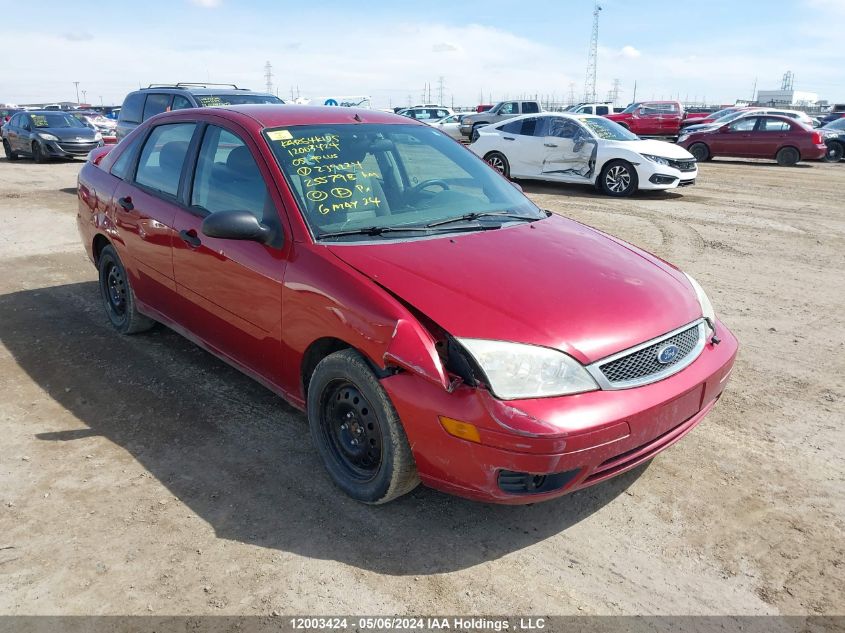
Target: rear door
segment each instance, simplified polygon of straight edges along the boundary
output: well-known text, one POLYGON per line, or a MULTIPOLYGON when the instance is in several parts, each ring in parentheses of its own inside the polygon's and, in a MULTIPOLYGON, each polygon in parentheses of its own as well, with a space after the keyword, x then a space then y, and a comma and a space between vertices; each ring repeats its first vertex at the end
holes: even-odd
POLYGON ((522 177, 536 178, 540 176, 544 153, 543 144, 544 124, 546 117, 530 117, 506 123, 500 127, 501 149, 510 163, 511 176, 522 177))
POLYGON ((789 139, 792 134, 794 124, 781 118, 769 117, 760 117, 758 125, 752 135, 753 154, 761 158, 774 158, 780 148, 788 144, 789 139))
POLYGON ((170 318, 174 318, 177 301, 172 258, 172 250, 175 237, 174 222, 178 201, 179 187, 184 178, 183 170, 189 146, 197 127, 195 122, 180 122, 155 126, 141 143, 138 159, 134 160, 134 154, 122 154, 111 169, 126 178, 117 187, 114 193, 115 222, 122 238, 128 258, 124 258, 124 263, 132 279, 138 298, 170 318), (131 163, 126 166, 121 163, 125 157, 131 163))
POLYGON ((12 151, 19 151, 21 148, 20 142, 20 137, 23 132, 22 127, 23 122, 26 115, 22 114, 15 114, 4 127, 4 135, 12 151))
POLYGON ((185 204, 176 211, 173 257, 174 272, 180 298, 180 321, 207 345, 270 382, 279 383, 281 367, 281 296, 288 244, 280 217, 281 201, 270 177, 270 172, 252 140, 240 129, 218 119, 211 119, 215 122, 206 126, 195 144, 196 154, 190 170, 192 175, 183 192, 185 204), (276 233, 272 244, 207 237, 202 231, 202 222, 208 215, 229 210, 249 211, 276 233))
POLYGON ((549 121, 546 138, 544 140, 544 157, 541 173, 544 178, 574 182, 583 182, 591 180, 595 163, 596 140, 580 124, 573 120, 560 117, 547 117, 549 121))
POLYGON ((665 103, 660 106, 661 113, 659 121, 662 136, 676 136, 681 126, 682 114, 680 108, 680 104, 676 103, 665 103))

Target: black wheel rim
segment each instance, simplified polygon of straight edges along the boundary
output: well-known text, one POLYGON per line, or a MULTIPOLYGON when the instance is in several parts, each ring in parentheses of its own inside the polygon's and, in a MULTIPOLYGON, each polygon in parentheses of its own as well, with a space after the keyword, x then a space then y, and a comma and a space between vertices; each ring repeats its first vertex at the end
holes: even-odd
POLYGON ((828 147, 828 152, 826 157, 828 161, 837 162, 842 159, 843 155, 844 148, 839 145, 832 145, 828 147))
POLYGON ((109 307, 113 314, 119 317, 123 317, 126 312, 126 298, 127 292, 126 283, 121 269, 113 263, 108 264, 103 276, 103 291, 109 307))
POLYGON ((701 161, 705 159, 707 154, 706 150, 701 146, 695 146, 691 152, 697 161, 701 161))
POLYGON ((326 445, 333 460, 353 479, 362 483, 372 480, 377 474, 380 468, 382 459, 382 437, 379 422, 371 405, 355 385, 345 380, 335 380, 324 389, 321 406, 321 426, 326 445))

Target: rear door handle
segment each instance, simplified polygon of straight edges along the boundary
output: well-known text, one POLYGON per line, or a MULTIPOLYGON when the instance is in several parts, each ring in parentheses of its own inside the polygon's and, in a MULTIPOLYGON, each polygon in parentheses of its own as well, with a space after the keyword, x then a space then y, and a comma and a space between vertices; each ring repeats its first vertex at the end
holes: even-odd
POLYGON ((548 143, 544 143, 544 147, 555 148, 559 146, 556 144, 548 143))
POLYGON ((118 199, 118 204, 126 211, 130 211, 134 210, 134 205, 133 205, 131 197, 127 196, 128 197, 123 197, 118 199))
POLYGON ((512 137, 504 137, 503 136, 504 140, 512 141, 516 140, 512 137))
POLYGON ((192 230, 183 230, 179 232, 180 238, 190 246, 194 248, 201 246, 201 241, 197 234, 195 230, 191 229, 192 230))

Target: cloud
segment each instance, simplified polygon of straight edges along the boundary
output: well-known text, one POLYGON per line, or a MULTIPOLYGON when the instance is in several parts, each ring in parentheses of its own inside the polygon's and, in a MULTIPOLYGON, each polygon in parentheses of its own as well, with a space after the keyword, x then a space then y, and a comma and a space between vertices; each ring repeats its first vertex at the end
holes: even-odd
POLYGON ((192 4, 207 9, 216 8, 220 6, 223 0, 188 0, 192 4))
POLYGON ((618 55, 623 58, 631 59, 635 59, 641 57, 641 52, 633 46, 626 45, 619 51, 618 55))
POLYGON ((457 46, 445 42, 441 42, 432 46, 432 52, 453 52, 459 50, 457 46))

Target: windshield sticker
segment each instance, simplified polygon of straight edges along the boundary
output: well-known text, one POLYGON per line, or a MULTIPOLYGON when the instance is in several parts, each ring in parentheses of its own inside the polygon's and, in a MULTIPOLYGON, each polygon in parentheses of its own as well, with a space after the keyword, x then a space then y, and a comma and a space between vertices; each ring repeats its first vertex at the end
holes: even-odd
POLYGON ((198 102, 203 106, 208 107, 227 105, 219 96, 211 95, 201 95, 196 97, 198 102))
POLYGON ((44 128, 49 127, 49 124, 46 115, 31 115, 31 119, 34 126, 40 128, 44 128))
POLYGON ((289 130, 274 130, 267 133, 268 139, 275 141, 280 141, 292 139, 293 137, 289 130))

